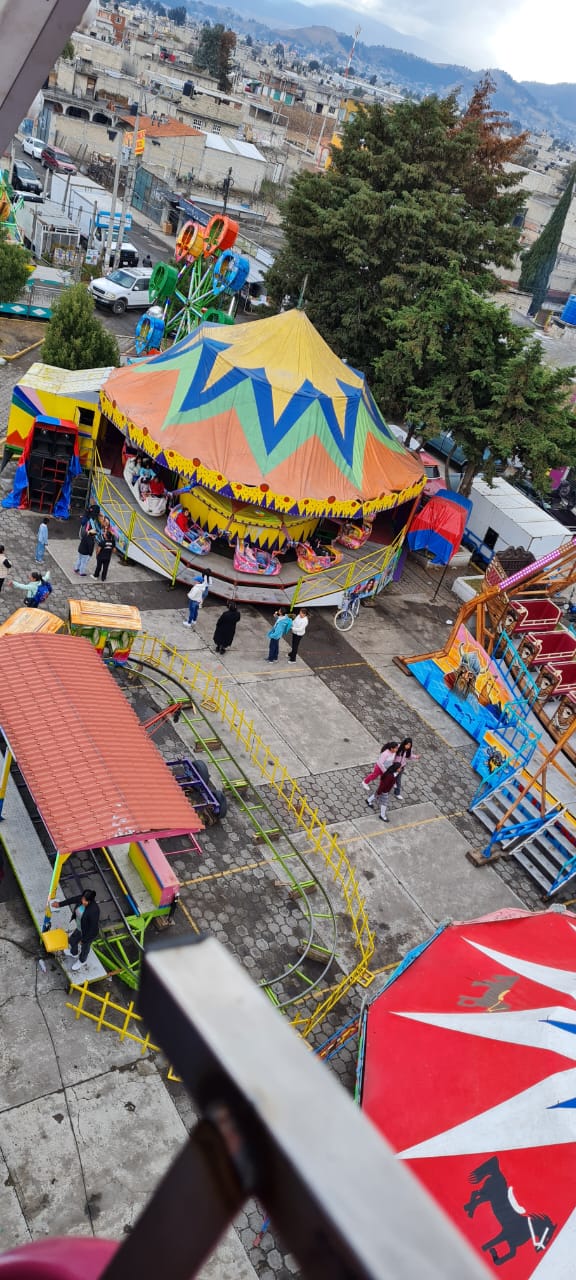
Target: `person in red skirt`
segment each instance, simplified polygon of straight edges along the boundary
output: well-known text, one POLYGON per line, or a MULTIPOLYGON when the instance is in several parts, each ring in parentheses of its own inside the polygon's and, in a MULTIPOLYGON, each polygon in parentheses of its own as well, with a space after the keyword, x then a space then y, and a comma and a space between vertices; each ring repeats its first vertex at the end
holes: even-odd
POLYGON ((388 822, 387 811, 387 807, 390 793, 394 787, 401 773, 402 765, 398 762, 394 762, 381 774, 376 792, 372 795, 367 797, 367 803, 373 808, 376 797, 381 797, 380 810, 380 820, 388 822))

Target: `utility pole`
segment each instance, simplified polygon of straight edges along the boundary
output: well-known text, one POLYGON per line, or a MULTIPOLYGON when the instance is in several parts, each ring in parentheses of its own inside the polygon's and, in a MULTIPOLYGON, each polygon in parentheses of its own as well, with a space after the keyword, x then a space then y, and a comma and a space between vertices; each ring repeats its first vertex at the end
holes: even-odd
POLYGON ((117 153, 108 227, 105 241, 104 262, 104 272, 108 268, 113 235, 114 221, 117 203, 120 171, 122 161, 123 139, 123 135, 122 130, 118 130, 118 138, 117 153))
POLYGON ((124 195, 122 203, 120 222, 116 241, 117 245, 117 261, 115 265, 119 265, 127 212, 130 206, 136 171, 136 151, 138 139, 139 120, 141 112, 143 89, 140 89, 134 125, 132 142, 126 175, 124 195))
POLYGON ((223 200, 223 214, 227 214, 226 213, 230 189, 234 184, 234 181, 232 177, 232 167, 230 167, 227 175, 223 180, 222 186, 223 200))

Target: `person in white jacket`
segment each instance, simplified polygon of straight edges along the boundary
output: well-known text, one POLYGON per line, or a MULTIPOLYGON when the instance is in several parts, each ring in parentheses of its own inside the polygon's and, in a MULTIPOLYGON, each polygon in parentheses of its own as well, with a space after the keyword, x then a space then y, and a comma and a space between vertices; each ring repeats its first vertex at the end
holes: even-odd
POLYGON ((294 662, 296 661, 299 645, 307 629, 309 621, 308 615, 306 610, 302 608, 298 612, 292 623, 291 638, 291 648, 289 656, 289 661, 294 662))
POLYGON ((187 596, 188 600, 188 617, 182 624, 187 627, 195 626, 199 611, 202 606, 205 594, 205 583, 202 575, 198 575, 194 583, 187 596))

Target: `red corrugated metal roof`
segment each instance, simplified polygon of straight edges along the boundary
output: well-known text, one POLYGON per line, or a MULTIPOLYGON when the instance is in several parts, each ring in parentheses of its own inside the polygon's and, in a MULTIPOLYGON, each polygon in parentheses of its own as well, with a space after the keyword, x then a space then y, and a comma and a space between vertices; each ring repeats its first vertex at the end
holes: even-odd
POLYGON ((57 850, 68 853, 98 845, 126 841, 128 837, 201 830, 203 825, 173 778, 164 761, 99 656, 87 640, 67 635, 40 635, 0 637, 0 725, 57 850))

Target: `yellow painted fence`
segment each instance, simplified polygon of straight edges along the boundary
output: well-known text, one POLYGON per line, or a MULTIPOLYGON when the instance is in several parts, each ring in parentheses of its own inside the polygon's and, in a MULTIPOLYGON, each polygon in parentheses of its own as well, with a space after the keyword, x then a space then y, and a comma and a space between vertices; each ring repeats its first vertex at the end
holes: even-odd
POLYGON ((374 950, 374 935, 370 927, 358 882, 344 846, 337 835, 331 833, 315 807, 308 800, 297 781, 261 737, 254 724, 217 676, 209 672, 177 650, 157 638, 144 634, 136 638, 131 653, 132 661, 142 659, 167 675, 171 675, 195 695, 199 703, 208 707, 211 715, 217 715, 259 770, 262 781, 271 786, 306 837, 308 846, 307 853, 320 859, 324 867, 327 888, 338 891, 351 930, 358 958, 355 967, 339 981, 311 1011, 297 1011, 292 1018, 292 1023, 304 1037, 308 1036, 347 992, 357 984, 368 986, 373 977, 369 966, 374 950))

